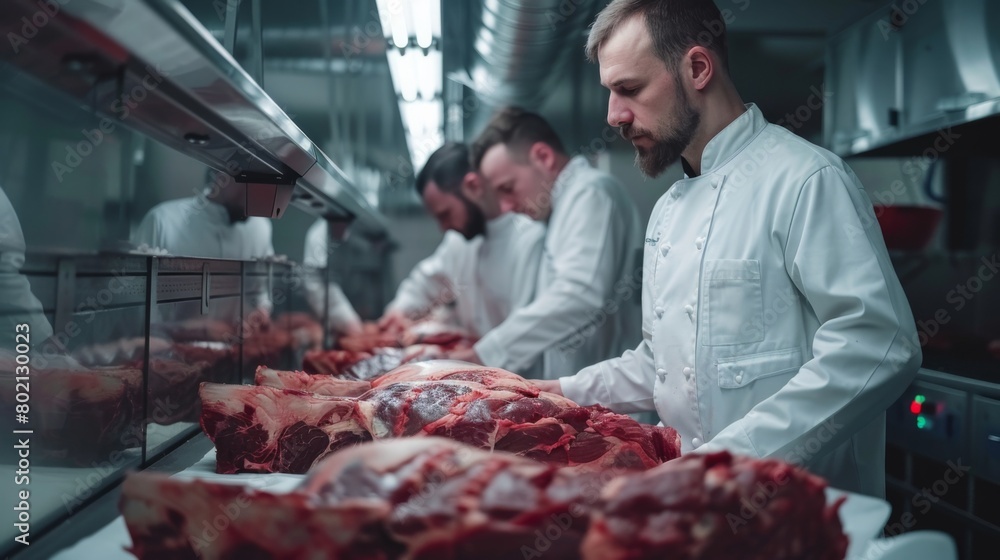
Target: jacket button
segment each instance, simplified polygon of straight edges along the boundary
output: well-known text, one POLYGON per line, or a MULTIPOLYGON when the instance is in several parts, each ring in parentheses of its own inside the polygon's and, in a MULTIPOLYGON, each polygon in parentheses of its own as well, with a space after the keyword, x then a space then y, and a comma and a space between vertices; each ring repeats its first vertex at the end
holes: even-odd
POLYGON ((693 448, 697 448, 701 446, 702 445, 702 441, 698 438, 692 438, 691 443, 693 448))
POLYGON ((701 250, 703 247, 705 239, 704 237, 698 237, 696 240, 696 246, 698 250, 701 250))
POLYGON ((671 248, 670 244, 666 243, 660 246, 660 248, 661 256, 666 257, 669 252, 671 248))
POLYGON ((655 307, 654 312, 658 318, 662 318, 662 317, 664 313, 664 309, 661 307, 655 307))
POLYGON ((690 305, 686 305, 684 308, 685 313, 689 314, 688 315, 693 317, 695 311, 694 307, 690 305))
POLYGON ((685 367, 683 370, 684 375, 689 379, 690 379, 694 371, 693 368, 689 367, 685 367))
POLYGON ((662 368, 660 368, 656 370, 657 377, 658 376, 662 382, 663 379, 664 380, 667 374, 666 370, 662 368))
POLYGON ((743 380, 743 376, 741 372, 740 374, 737 374, 734 379, 737 384, 741 384, 743 380))

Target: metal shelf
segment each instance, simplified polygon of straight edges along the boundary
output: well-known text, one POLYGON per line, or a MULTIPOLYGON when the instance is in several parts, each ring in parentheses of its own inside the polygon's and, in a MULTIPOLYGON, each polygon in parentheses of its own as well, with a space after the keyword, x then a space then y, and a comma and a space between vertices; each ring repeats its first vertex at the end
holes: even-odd
POLYGON ((33 0, 11 0, 0 3, 0 29, 6 37, 20 37, 0 55, 0 61, 33 78, 102 117, 102 126, 125 126, 214 168, 225 171, 265 197, 272 217, 280 217, 290 203, 309 213, 335 221, 353 221, 359 234, 375 237, 387 236, 386 221, 365 199, 343 172, 320 150, 180 2, 173 0, 82 0, 65 3, 38 3, 33 0), (278 188, 274 185, 294 185, 294 190, 278 188), (26 34, 24 22, 35 22, 26 34))

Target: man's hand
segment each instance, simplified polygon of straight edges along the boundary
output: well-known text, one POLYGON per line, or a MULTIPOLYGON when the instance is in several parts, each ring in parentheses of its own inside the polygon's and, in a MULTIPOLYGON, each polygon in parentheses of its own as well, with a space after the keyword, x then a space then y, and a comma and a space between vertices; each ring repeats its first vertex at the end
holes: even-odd
POLYGON ((331 330, 335 331, 338 336, 360 336, 364 334, 363 324, 358 320, 351 319, 342 323, 336 323, 331 319, 331 330))
POLYGON ((457 360, 469 362, 480 365, 483 365, 480 358, 473 348, 469 348, 467 349, 457 350, 452 352, 447 355, 447 359, 457 360))
POLYGON ((382 318, 379 318, 378 325, 381 330, 393 332, 405 330, 412 322, 402 310, 392 310, 385 313, 382 318))
POLYGON ((528 381, 544 392, 552 393, 557 395, 564 396, 562 391, 560 382, 557 380, 545 380, 529 379, 528 381))

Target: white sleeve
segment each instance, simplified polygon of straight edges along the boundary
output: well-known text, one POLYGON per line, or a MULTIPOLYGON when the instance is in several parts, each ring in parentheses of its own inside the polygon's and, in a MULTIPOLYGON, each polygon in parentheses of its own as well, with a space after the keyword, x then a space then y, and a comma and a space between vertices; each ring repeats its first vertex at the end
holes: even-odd
POLYGON ((328 226, 325 220, 322 219, 315 222, 307 231, 304 249, 303 264, 305 266, 320 269, 327 266, 328 240, 328 226))
POLYGON ((813 356, 780 390, 751 409, 745 417, 726 427, 698 452, 724 449, 757 457, 792 457, 796 448, 814 440, 824 442, 823 449, 835 449, 893 403, 913 379, 921 360, 915 325, 908 304, 888 256, 871 203, 856 179, 843 169, 825 167, 806 180, 795 203, 784 242, 785 270, 821 322, 812 342, 813 356))
POLYGON ((575 375, 559 378, 561 389, 566 397, 581 405, 599 404, 619 413, 632 413, 653 410, 654 364, 652 352, 644 332, 644 340, 633 350, 628 350, 620 357, 604 361, 583 369, 575 375))
POLYGON ((628 237, 629 226, 622 217, 625 213, 616 207, 616 201, 606 192, 594 185, 580 190, 579 195, 562 201, 567 207, 560 211, 572 217, 559 227, 560 231, 550 229, 547 235, 555 238, 549 245, 555 253, 541 257, 554 259, 555 279, 546 286, 540 286, 532 303, 516 311, 479 341, 474 348, 483 363, 489 366, 519 371, 531 365, 547 350, 566 340, 599 314, 622 268, 616 261, 632 244, 628 237))
POLYGON ((275 253, 273 246, 272 232, 273 230, 270 220, 266 218, 260 218, 260 224, 255 231, 256 238, 255 243, 254 258, 273 256, 275 253))
POLYGON ((338 284, 330 283, 330 302, 329 321, 331 329, 337 332, 344 332, 347 326, 352 324, 360 326, 361 321, 360 317, 338 284))
POLYGON ((145 244, 151 248, 157 248, 166 249, 163 237, 162 229, 162 225, 155 208, 146 214, 132 237, 132 242, 137 246, 141 244, 145 244))
POLYGON ((454 236, 446 234, 441 243, 432 255, 421 261, 402 282, 398 288, 396 296, 386 307, 386 312, 399 311, 408 314, 424 315, 437 307, 452 302, 456 296, 454 282, 455 272, 452 267, 457 259, 453 253, 459 248, 460 240, 456 240, 454 236))

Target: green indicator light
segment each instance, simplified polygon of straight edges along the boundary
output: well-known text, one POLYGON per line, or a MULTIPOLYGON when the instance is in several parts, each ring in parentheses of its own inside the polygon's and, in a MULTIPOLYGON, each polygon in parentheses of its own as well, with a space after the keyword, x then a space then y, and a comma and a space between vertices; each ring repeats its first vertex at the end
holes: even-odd
POLYGON ((918 394, 914 397, 914 401, 918 403, 922 404, 926 401, 926 397, 923 395, 918 394))

